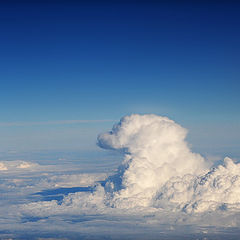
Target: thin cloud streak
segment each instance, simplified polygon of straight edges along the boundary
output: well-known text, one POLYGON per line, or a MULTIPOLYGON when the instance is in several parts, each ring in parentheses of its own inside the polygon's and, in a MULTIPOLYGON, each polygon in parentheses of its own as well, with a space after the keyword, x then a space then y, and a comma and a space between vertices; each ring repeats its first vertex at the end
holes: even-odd
POLYGON ((48 121, 30 122, 0 122, 0 127, 4 127, 21 126, 28 126, 45 125, 63 125, 72 124, 89 123, 94 123, 109 122, 113 122, 116 120, 104 119, 102 120, 66 120, 52 121, 48 121))

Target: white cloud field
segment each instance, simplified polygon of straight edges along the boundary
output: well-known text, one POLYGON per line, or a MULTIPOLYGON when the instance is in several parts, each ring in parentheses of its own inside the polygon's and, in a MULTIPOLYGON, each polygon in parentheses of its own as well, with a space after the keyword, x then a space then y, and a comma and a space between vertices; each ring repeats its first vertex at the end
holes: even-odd
POLYGON ((99 171, 92 170, 84 172, 84 168, 77 168, 73 165, 67 167, 60 162, 56 165, 42 165, 29 161, 0 161, 0 187, 1 191, 0 210, 1 217, 0 224, 0 239, 238 239, 240 227, 240 164, 226 156, 219 165, 214 165, 200 155, 192 152, 185 139, 187 132, 183 127, 168 118, 155 115, 139 115, 135 114, 123 117, 109 132, 98 135, 97 144, 102 148, 121 153, 123 157, 122 162, 116 170, 107 171, 103 168, 99 171))

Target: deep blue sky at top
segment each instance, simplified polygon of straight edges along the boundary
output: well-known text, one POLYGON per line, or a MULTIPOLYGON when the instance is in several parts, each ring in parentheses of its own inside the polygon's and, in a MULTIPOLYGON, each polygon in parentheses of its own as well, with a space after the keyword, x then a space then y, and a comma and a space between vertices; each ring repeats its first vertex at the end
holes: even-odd
POLYGON ((209 124, 234 124, 233 132, 239 131, 240 110, 240 3, 228 1, 187 1, 73 1, 0 1, 0 8, 0 96, 1 122, 31 121, 48 121, 72 119, 118 119, 123 115, 134 113, 153 113, 166 115, 186 125, 209 124))

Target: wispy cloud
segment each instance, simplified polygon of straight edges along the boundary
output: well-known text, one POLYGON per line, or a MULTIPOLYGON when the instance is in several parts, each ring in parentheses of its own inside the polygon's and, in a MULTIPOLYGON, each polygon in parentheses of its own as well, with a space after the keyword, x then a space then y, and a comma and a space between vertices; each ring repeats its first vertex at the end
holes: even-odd
POLYGON ((108 119, 104 119, 102 120, 67 120, 49 121, 43 121, 29 122, 25 121, 21 122, 0 122, 0 127, 4 127, 19 126, 27 126, 44 125, 61 125, 74 124, 89 123, 93 123, 110 122, 114 122, 115 120, 108 119))

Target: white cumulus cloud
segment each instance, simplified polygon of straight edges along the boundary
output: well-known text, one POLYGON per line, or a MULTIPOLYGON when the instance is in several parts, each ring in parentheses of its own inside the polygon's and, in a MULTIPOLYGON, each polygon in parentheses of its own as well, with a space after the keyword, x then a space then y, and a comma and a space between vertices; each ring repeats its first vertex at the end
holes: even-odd
POLYGON ((198 154, 192 153, 185 140, 187 131, 173 121, 165 117, 154 115, 135 115, 127 116, 121 119, 119 123, 115 125, 111 131, 98 136, 98 142, 100 147, 124 151, 125 157, 117 175, 109 180, 106 186, 107 191, 114 191, 113 204, 120 207, 121 206, 125 207, 137 205, 150 206, 152 199, 161 186, 172 177, 181 176, 187 174, 198 174, 203 173, 207 170, 207 165, 204 159, 198 154))

